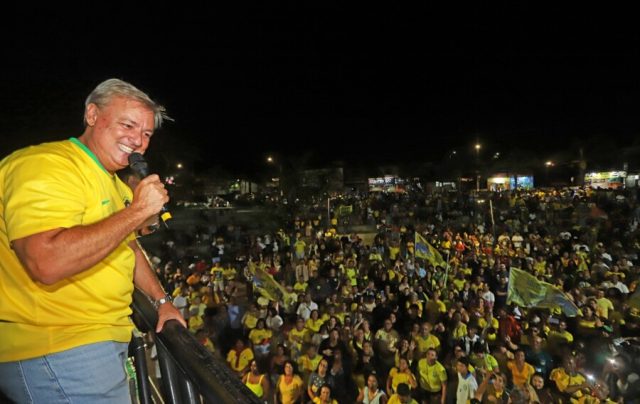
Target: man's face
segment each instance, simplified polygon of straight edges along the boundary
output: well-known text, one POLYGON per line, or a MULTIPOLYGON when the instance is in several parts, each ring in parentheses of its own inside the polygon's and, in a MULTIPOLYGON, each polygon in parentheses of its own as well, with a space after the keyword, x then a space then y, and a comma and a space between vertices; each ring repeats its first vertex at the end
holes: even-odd
POLYGON ((437 358, 437 354, 436 352, 432 350, 428 350, 427 353, 427 361, 429 365, 431 365, 435 364, 437 358))
POLYGON ((133 151, 143 154, 146 150, 154 130, 154 112, 144 104, 134 99, 116 96, 111 99, 106 105, 100 108, 94 104, 88 105, 85 118, 88 124, 92 129, 91 135, 87 138, 87 144, 91 151, 95 154, 106 170, 112 173, 128 166, 128 157, 133 151))

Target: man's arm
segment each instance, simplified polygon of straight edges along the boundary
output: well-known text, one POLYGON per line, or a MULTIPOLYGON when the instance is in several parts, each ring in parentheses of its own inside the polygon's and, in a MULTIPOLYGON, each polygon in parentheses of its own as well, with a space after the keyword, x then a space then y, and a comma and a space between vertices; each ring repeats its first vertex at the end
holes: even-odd
MULTIPOLYGON (((165 292, 151 267, 147 258, 144 252, 136 240, 129 243, 130 247, 135 251, 136 261, 134 276, 134 284, 153 300, 157 300, 165 296, 165 292)), ((186 322, 180 312, 171 302, 167 302, 158 306, 158 322, 156 328, 156 333, 161 332, 166 321, 174 319, 178 321, 185 327, 187 327, 186 322)))
POLYGON ((168 200, 167 193, 157 175, 151 175, 141 181, 134 193, 133 203, 128 207, 98 222, 84 226, 80 225, 69 228, 58 228, 17 239, 12 242, 12 247, 22 264, 33 280, 49 285, 82 272, 94 266, 111 253, 127 236, 133 232, 150 217, 156 214, 168 200))

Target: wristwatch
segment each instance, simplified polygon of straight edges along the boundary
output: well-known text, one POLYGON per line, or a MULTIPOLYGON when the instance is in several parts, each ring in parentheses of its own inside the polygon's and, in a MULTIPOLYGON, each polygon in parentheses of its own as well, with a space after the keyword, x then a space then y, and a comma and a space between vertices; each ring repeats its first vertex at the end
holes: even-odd
POLYGON ((165 294, 163 297, 157 300, 153 301, 153 305, 156 310, 158 310, 160 306, 160 305, 164 304, 168 302, 171 303, 173 300, 172 296, 168 294, 165 294))

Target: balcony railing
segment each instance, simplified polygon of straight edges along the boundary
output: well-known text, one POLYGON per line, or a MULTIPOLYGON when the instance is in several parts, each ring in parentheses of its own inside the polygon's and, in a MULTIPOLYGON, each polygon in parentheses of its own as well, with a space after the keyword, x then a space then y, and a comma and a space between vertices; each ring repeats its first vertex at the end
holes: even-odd
MULTIPOLYGON (((161 372, 161 389, 163 402, 172 404, 218 403, 263 403, 260 399, 252 393, 226 365, 218 360, 183 327, 175 320, 167 321, 161 333, 155 334, 155 326, 157 322, 157 314, 147 297, 140 291, 136 289, 133 295, 133 320, 139 330, 144 333, 153 333, 161 372)), ((130 346, 130 351, 134 357, 138 387, 138 397, 141 404, 153 403, 146 362, 145 347, 141 337, 134 337, 130 346)))

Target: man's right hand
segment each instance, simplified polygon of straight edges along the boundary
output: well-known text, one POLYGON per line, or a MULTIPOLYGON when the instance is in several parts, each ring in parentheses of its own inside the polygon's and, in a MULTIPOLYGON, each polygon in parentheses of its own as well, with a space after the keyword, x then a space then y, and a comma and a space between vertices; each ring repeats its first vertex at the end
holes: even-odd
POLYGON ((131 204, 131 208, 139 211, 144 218, 144 222, 151 217, 158 214, 162 208, 169 200, 168 192, 157 174, 151 174, 140 181, 134 191, 133 200, 131 204))

